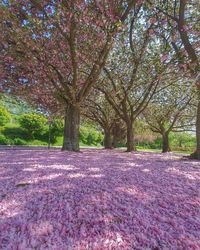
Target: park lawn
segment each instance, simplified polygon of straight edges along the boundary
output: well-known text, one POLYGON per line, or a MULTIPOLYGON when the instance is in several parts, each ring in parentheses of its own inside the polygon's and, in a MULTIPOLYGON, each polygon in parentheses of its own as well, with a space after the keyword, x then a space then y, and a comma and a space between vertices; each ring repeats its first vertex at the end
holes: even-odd
POLYGON ((0 212, 0 249, 51 249, 55 250, 82 249, 120 249, 200 249, 200 218, 199 214, 200 200, 199 192, 200 174, 200 162, 184 160, 181 155, 143 152, 126 153, 119 150, 89 149, 83 149, 81 153, 69 152, 64 152, 54 149, 49 151, 42 149, 22 150, 0 150, 1 161, 0 166, 0 197, 1 201, 0 212))
MULTIPOLYGON (((152 149, 144 148, 140 148, 136 150, 143 152, 141 151, 148 152, 161 153, 162 150, 160 149, 152 149)), ((174 150, 173 149, 171 153, 175 153, 180 154, 189 155, 193 153, 192 151, 184 150, 180 151, 174 150)))
MULTIPOLYGON (((154 149, 150 148, 136 147, 138 152, 144 152, 157 153, 161 153, 162 151, 162 149, 154 149)), ((171 152, 169 153, 180 154, 185 155, 189 155, 193 153, 192 151, 184 150, 180 151, 174 150, 171 152)), ((126 149, 125 147, 121 147, 118 149, 123 150, 125 151, 126 149)))

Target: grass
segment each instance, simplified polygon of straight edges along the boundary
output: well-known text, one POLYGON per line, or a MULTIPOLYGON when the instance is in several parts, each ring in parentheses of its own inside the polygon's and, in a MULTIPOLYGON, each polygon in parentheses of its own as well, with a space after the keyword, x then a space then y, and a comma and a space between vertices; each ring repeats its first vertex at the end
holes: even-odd
MULTIPOLYGON (((17 132, 16 130, 16 132, 12 134, 8 134, 8 139, 13 140, 11 139, 18 138, 23 140, 27 143, 24 145, 31 146, 48 146, 48 142, 36 139, 29 140, 21 137, 20 135, 16 137, 15 133, 17 132)), ((161 151, 161 149, 155 149, 138 146, 137 149, 139 151, 151 152, 160 153, 161 151)), ((80 142, 80 147, 85 147, 90 148, 88 147, 95 148, 100 148, 103 146, 100 144, 96 144, 98 145, 93 144, 89 145, 82 142, 80 142)), ((63 142, 63 136, 58 136, 55 143, 51 144, 51 146, 57 146, 61 147, 63 142)), ((175 153, 186 154, 190 155, 193 151, 192 149, 190 150, 173 150, 171 151, 175 153)), ((19 124, 15 124, 11 123, 12 124, 7 124, 5 128, 10 129, 8 128, 13 128, 17 129, 19 128, 19 124)), ((4 129, 3 127, 2 127, 0 127, 0 134, 4 134, 2 133, 4 129)), ((126 148, 124 147, 118 147, 121 149, 126 150, 126 148)))
MULTIPOLYGON (((153 152, 157 153, 161 153, 163 151, 160 149, 155 149, 141 148, 137 148, 138 151, 153 152)), ((171 151, 175 153, 186 154, 192 154, 193 152, 192 151, 182 150, 183 151, 180 150, 176 151, 178 150, 173 150, 171 151)))

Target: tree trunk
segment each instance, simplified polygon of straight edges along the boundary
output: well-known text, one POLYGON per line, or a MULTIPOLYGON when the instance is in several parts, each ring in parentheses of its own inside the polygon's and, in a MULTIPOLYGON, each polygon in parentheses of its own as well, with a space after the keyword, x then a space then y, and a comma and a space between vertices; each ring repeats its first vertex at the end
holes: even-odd
POLYGON ((168 133, 164 133, 163 135, 162 133, 162 153, 170 152, 171 150, 170 151, 169 141, 169 137, 168 133))
POLYGON ((113 148, 116 148, 117 147, 118 139, 115 133, 114 132, 113 137, 112 144, 113 148))
POLYGON ((81 150, 80 149, 79 146, 79 136, 80 118, 80 109, 78 106, 72 105, 68 105, 66 108, 65 112, 64 131, 64 137, 62 150, 77 151, 81 150))
POLYGON ((127 152, 129 152, 136 151, 136 147, 134 141, 134 135, 133 124, 132 122, 128 122, 127 125, 127 152))
POLYGON ((110 132, 111 131, 104 130, 104 145, 105 149, 112 149, 112 136, 110 132))
POLYGON ((121 127, 120 127, 119 123, 115 122, 115 123, 112 129, 112 136, 113 134, 112 144, 113 148, 116 148, 119 141, 121 135, 122 135, 121 131, 121 127))
POLYGON ((199 92, 199 97, 197 110, 196 117, 196 140, 197 142, 196 151, 191 155, 193 159, 194 158, 200 160, 200 90, 199 92))

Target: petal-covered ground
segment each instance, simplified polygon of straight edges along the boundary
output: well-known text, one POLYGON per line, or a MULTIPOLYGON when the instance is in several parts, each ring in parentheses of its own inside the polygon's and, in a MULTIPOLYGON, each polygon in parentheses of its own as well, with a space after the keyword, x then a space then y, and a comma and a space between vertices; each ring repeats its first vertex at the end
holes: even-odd
POLYGON ((120 151, 85 149, 82 153, 62 152, 58 150, 0 150, 0 249, 17 250, 42 249, 60 250, 83 249, 97 250, 118 249, 150 249, 154 250, 163 249, 183 250, 200 249, 200 162, 184 160, 173 154, 164 155, 152 153, 125 153, 120 151))

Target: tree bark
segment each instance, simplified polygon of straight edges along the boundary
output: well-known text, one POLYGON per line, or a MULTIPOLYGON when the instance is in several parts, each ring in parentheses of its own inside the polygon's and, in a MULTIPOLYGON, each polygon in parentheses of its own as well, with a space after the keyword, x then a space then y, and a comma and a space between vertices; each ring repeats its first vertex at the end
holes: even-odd
POLYGON ((169 144, 169 137, 168 133, 164 133, 163 135, 162 133, 162 153, 170 152, 171 150, 169 144))
POLYGON ((118 134, 119 128, 117 124, 115 123, 113 127, 112 132, 113 137, 112 140, 112 144, 113 148, 116 148, 117 147, 118 139, 118 134))
POLYGON ((117 134, 113 134, 113 138, 112 143, 113 148, 116 148, 117 147, 118 139, 116 135, 117 134))
POLYGON ((112 136, 110 131, 104 130, 104 148, 107 149, 112 149, 112 136))
POLYGON ((72 105, 68 105, 65 110, 64 130, 64 134, 63 145, 62 150, 77 151, 81 150, 80 149, 79 146, 79 137, 80 119, 80 109, 78 106, 72 105))
POLYGON ((128 122, 127 125, 127 152, 129 152, 136 151, 136 147, 134 141, 134 133, 133 124, 132 122, 128 122))
POLYGON ((193 158, 200 160, 200 90, 199 93, 199 97, 197 110, 196 117, 196 142, 197 140, 196 151, 190 156, 193 158))
MULTIPOLYGON (((196 134, 197 144, 196 155, 196 159, 200 160, 200 98, 199 96, 197 111, 196 120, 196 134)), ((200 96, 200 92, 199 95, 200 96)))

